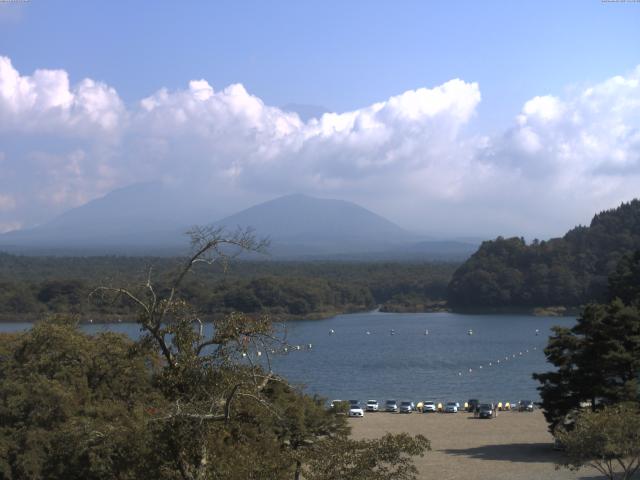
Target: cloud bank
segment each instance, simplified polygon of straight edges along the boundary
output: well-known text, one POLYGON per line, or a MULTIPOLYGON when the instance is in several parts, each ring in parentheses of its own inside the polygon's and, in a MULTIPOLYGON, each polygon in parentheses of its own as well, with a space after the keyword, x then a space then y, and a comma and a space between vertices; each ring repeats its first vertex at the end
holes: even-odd
POLYGON ((466 127, 474 118, 481 99, 480 86, 456 78, 437 87, 414 89, 355 111, 325 114, 304 123, 296 113, 269 106, 238 83, 217 91, 205 80, 193 80, 183 91, 160 90, 132 105, 125 105, 113 87, 88 78, 73 84, 64 70, 38 70, 27 76, 17 71, 8 57, 0 57, 0 231, 35 224, 124 185, 156 180, 209 192, 212 200, 232 211, 280 195, 295 192, 354 200, 414 230, 445 235, 469 234, 488 235, 519 233, 544 236, 558 233, 595 212, 640 195, 640 68, 561 97, 546 95, 527 100, 509 129, 497 136, 471 135, 466 127))

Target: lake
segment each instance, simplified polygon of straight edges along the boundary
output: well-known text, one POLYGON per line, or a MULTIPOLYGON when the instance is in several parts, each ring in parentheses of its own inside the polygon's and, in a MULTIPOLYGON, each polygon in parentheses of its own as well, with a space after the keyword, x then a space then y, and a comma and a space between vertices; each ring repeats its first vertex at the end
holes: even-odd
MULTIPOLYGON (((553 325, 572 326, 576 318, 538 317, 523 315, 469 315, 446 313, 401 314, 370 312, 337 316, 332 319, 288 322, 287 327, 287 343, 302 346, 301 350, 295 350, 273 358, 274 370, 296 384, 305 385, 308 393, 316 393, 329 399, 379 399, 453 401, 463 402, 471 397, 489 401, 517 401, 521 399, 538 400, 537 384, 531 377, 532 372, 543 372, 550 369, 543 352, 553 325)), ((88 333, 109 330, 125 333, 134 338, 140 333, 137 324, 82 325, 88 333)), ((29 328, 31 324, 19 323, 0 323, 0 331, 14 331, 29 328)))

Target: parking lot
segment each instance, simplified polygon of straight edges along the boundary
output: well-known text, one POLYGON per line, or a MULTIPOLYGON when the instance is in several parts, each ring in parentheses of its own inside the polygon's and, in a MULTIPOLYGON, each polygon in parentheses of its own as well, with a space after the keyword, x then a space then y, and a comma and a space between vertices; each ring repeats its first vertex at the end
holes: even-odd
POLYGON ((353 429, 352 436, 358 439, 379 437, 388 432, 397 433, 423 434, 431 440, 432 450, 423 457, 416 460, 422 478, 443 480, 454 479, 536 480, 595 479, 600 478, 595 470, 587 469, 575 473, 565 469, 557 470, 553 466, 562 453, 552 450, 552 439, 541 411, 537 409, 533 412, 499 412, 495 419, 479 419, 465 412, 455 414, 421 413, 404 414, 379 412, 375 413, 365 413, 364 418, 350 418, 349 422, 353 429))

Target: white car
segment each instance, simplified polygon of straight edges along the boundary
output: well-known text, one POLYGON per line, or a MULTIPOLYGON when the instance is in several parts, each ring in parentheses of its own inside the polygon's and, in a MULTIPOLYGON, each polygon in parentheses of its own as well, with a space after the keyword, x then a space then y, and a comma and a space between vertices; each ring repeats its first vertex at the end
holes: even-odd
POLYGON ((366 404, 366 411, 371 412, 377 412, 379 409, 379 405, 377 400, 368 400, 366 404))
POLYGON ((349 417, 364 417, 364 412, 362 408, 359 404, 352 404, 350 405, 349 414, 348 412, 349 417))
POLYGON ((431 401, 425 401, 423 404, 423 413, 434 412, 437 410, 435 402, 431 401))
POLYGON ((446 403, 444 410, 445 413, 457 413, 458 411, 458 404, 455 402, 450 402, 446 403))

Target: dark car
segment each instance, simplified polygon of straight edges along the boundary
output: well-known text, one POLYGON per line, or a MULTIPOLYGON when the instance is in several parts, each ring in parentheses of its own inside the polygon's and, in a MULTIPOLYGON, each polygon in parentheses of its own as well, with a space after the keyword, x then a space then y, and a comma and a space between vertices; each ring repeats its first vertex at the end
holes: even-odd
POLYGON ((529 400, 522 400, 518 402, 518 411, 523 411, 532 412, 534 409, 534 405, 533 401, 529 400))
POLYGON ((495 410, 492 404, 488 404, 486 403, 484 404, 480 404, 478 408, 478 414, 479 418, 489 419, 494 417, 495 415, 495 410))
POLYGON ((476 412, 480 403, 481 402, 477 399, 470 399, 467 403, 467 412, 476 412))

